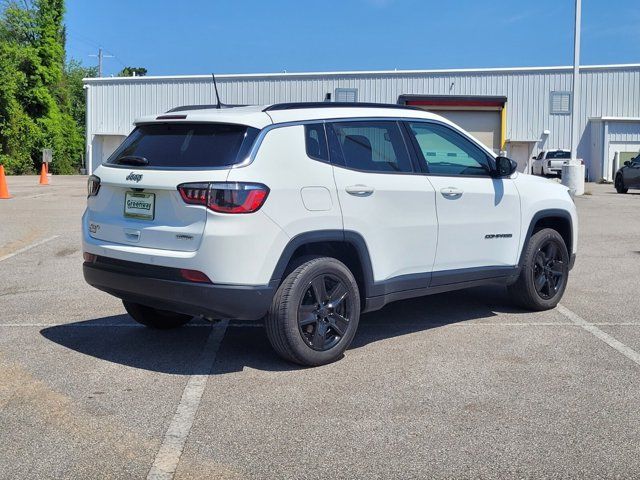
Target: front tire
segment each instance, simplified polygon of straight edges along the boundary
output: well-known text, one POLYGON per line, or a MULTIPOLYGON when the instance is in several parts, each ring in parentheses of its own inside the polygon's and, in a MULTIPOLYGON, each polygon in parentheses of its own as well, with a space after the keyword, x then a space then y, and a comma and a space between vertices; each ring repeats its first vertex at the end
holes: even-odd
POLYGON ((339 260, 329 257, 317 257, 303 263, 288 274, 276 292, 270 309, 265 319, 265 326, 268 339, 275 350, 283 359, 305 366, 317 366, 333 362, 341 357, 352 341, 357 329, 360 313, 360 299, 358 286, 352 272, 339 260))
POLYGON ((621 174, 617 174, 615 180, 615 188, 618 194, 625 194, 628 192, 628 188, 625 187, 623 178, 621 174))
POLYGON ((143 305, 131 302, 123 301, 123 304, 128 314, 137 322, 151 328, 158 329, 170 329, 179 327, 189 322, 193 317, 188 315, 157 309, 143 305))
POLYGON ((562 236, 555 230, 547 228, 536 233, 531 237, 525 250, 521 270, 518 278, 514 284, 507 287, 513 301, 519 306, 529 310, 540 311, 554 308, 560 301, 567 285, 569 269, 569 255, 562 236))

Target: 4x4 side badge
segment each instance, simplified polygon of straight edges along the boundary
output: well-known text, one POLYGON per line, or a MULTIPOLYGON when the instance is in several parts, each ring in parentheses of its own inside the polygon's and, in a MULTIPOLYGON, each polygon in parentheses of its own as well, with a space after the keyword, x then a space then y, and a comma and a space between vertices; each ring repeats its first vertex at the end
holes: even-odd
POLYGON ((126 180, 129 181, 134 181, 137 183, 139 183, 142 179, 143 175, 141 174, 137 174, 133 172, 130 172, 128 176, 124 179, 126 180))

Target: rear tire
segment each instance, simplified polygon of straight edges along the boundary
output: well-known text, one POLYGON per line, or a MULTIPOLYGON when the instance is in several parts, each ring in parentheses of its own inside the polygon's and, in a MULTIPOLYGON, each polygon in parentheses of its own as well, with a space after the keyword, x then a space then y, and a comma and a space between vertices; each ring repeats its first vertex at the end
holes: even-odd
POLYGON ((615 188, 617 192, 618 193, 622 194, 626 194, 628 192, 628 188, 625 187, 624 182, 624 181, 621 174, 617 174, 615 180, 615 188))
POLYGON ((330 257, 317 257, 306 261, 298 266, 288 274, 276 292, 270 309, 265 319, 265 327, 268 338, 275 351, 284 359, 305 366, 317 366, 333 362, 340 358, 351 343, 356 332, 360 314, 360 297, 357 283, 352 273, 342 262, 330 257))
POLYGON ((179 327, 189 322, 194 317, 187 315, 158 309, 131 302, 123 301, 123 304, 128 314, 137 322, 151 328, 158 329, 170 329, 179 327))
POLYGON ((524 251, 522 267, 518 278, 514 284, 508 286, 508 291, 515 304, 529 310, 540 311, 554 308, 559 302, 563 295, 567 284, 569 271, 569 255, 562 236, 555 230, 547 228, 534 234, 530 239, 524 251))

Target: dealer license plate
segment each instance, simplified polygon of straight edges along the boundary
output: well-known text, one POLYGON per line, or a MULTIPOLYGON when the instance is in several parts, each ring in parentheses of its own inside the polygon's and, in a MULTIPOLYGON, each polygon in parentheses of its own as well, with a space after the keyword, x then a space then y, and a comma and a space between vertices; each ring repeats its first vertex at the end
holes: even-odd
POLYGON ((127 191, 125 195, 124 216, 126 217, 147 220, 154 220, 155 204, 155 194, 138 192, 127 191))

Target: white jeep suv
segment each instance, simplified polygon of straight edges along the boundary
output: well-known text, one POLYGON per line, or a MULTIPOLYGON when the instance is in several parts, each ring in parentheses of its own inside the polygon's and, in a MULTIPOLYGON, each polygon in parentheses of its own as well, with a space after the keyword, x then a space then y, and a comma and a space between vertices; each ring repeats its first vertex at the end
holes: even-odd
POLYGON ((83 218, 84 277, 89 284, 122 299, 127 312, 140 323, 157 328, 178 327, 194 317, 252 320, 264 318, 267 335, 275 350, 285 359, 305 365, 319 365, 339 359, 354 337, 361 313, 379 309, 389 302, 490 283, 506 285, 515 303, 533 311, 553 308, 562 297, 575 256, 577 233, 576 209, 566 187, 532 176, 515 172, 515 162, 498 156, 449 121, 428 112, 397 105, 305 103, 228 108, 190 106, 140 119, 131 135, 88 180, 88 205, 83 218))

